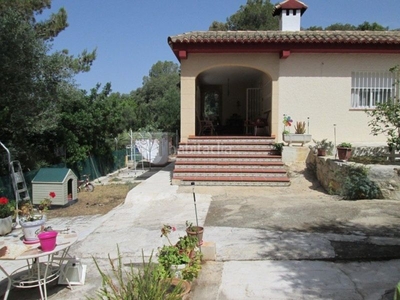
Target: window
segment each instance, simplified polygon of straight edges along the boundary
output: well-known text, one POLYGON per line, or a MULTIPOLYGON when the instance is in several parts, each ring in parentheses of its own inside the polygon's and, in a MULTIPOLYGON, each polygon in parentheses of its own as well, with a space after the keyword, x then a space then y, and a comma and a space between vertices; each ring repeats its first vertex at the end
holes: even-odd
POLYGON ((361 71, 357 72, 352 72, 351 108, 373 108, 379 103, 384 103, 390 101, 396 96, 395 83, 396 81, 395 74, 389 71, 375 71, 361 71))

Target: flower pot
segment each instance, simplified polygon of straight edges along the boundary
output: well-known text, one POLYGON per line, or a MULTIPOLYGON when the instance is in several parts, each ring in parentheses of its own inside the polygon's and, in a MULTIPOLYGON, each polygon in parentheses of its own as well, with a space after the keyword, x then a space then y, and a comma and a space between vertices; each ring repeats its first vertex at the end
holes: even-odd
POLYGON ((341 147, 337 147, 338 158, 341 160, 345 160, 346 161, 351 157, 352 149, 350 148, 341 147))
POLYGON ((58 232, 56 231, 46 231, 39 233, 38 236, 40 242, 41 248, 41 250, 45 252, 54 250, 56 246, 56 239, 58 232))
POLYGON ((43 230, 46 219, 44 215, 43 218, 39 220, 31 221, 20 221, 20 225, 21 225, 24 236, 24 240, 28 242, 39 242, 38 235, 42 230, 43 230))
POLYGON ((12 220, 12 216, 9 216, 5 218, 0 218, 0 235, 5 235, 11 232, 13 227, 12 220))
POLYGON ((197 237, 198 241, 197 246, 201 246, 203 242, 203 236, 204 228, 200 226, 192 226, 190 231, 188 227, 186 230, 187 235, 192 236, 193 236, 197 237))
POLYGON ((176 278, 182 279, 182 271, 186 266, 186 264, 182 264, 178 265, 171 265, 170 270, 171 268, 171 274, 173 274, 173 277, 176 278))
POLYGON ((283 134, 283 141, 288 143, 289 147, 291 144, 292 143, 300 143, 302 147, 305 143, 311 142, 312 138, 311 134, 301 134, 289 133, 287 134, 283 134))
POLYGON ((318 148, 317 151, 317 155, 320 156, 326 156, 326 149, 322 148, 318 148))
POLYGON ((179 297, 183 298, 185 295, 189 294, 189 293, 191 289, 191 285, 188 281, 177 278, 166 278, 168 279, 163 279, 168 282, 170 286, 169 292, 172 292, 178 285, 181 289, 181 292, 179 293, 179 297))

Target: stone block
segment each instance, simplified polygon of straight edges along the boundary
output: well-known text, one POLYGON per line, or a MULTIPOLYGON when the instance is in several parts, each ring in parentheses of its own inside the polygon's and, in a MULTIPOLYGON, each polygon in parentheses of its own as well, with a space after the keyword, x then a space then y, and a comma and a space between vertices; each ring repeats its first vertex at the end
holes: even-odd
POLYGON ((209 242, 203 241, 203 243, 201 247, 201 250, 203 257, 202 259, 206 261, 215 261, 216 259, 216 244, 213 242, 209 242))

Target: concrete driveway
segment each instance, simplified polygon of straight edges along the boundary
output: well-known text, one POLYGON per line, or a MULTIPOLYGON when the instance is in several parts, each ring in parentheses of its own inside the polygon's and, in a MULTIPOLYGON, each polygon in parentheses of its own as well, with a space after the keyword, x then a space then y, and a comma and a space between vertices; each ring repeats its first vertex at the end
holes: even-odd
MULTIPOLYGON (((68 227, 80 234, 79 242, 71 249, 71 255, 77 256, 88 266, 85 285, 73 287, 72 291, 63 286, 49 287, 49 299, 83 299, 87 296, 94 296, 101 284, 101 279, 93 261, 94 257, 103 269, 109 267, 108 254, 113 259, 117 257, 117 244, 122 255, 124 264, 141 263, 143 253, 147 257, 165 242, 160 236, 160 227, 166 223, 177 226, 178 230, 170 238, 175 239, 184 234, 186 219, 195 222, 194 197, 195 197, 199 223, 205 227, 204 240, 214 242, 216 246, 216 261, 205 262, 200 277, 193 283, 190 299, 386 299, 393 298, 393 290, 400 277, 399 257, 400 243, 398 228, 400 224, 400 207, 398 202, 385 200, 342 201, 339 197, 327 195, 319 186, 299 165, 291 167, 292 186, 286 188, 246 187, 182 187, 170 185, 172 165, 169 165, 144 181, 129 192, 125 203, 103 216, 94 216, 90 218, 68 220, 60 218, 48 221, 56 228, 68 227)), ((13 289, 8 299, 39 299, 35 288, 28 291, 13 289)), ((16 267, 12 261, 3 267, 10 270, 16 267)), ((6 284, 2 281, 3 291, 6 284)))

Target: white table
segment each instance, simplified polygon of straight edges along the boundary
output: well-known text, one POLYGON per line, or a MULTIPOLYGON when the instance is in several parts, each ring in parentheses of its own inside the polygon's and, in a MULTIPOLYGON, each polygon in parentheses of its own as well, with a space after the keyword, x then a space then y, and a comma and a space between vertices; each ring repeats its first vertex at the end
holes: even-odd
MULTIPOLYGON (((7 276, 8 280, 7 290, 3 299, 7 299, 12 286, 18 288, 29 288, 38 287, 41 295, 41 299, 47 299, 47 291, 46 284, 52 282, 60 277, 62 270, 63 264, 66 260, 69 249, 77 240, 77 233, 70 233, 68 234, 58 234, 55 249, 44 253, 40 248, 40 243, 28 245, 31 248, 21 254, 8 258, 0 257, 0 262, 1 264, 1 260, 25 260, 26 264, 22 267, 20 267, 9 274, 4 268, 0 265, 0 270, 7 276)), ((14 238, 0 241, 0 248, 4 245, 8 245, 12 244, 17 245, 23 245, 21 238, 14 238)))

